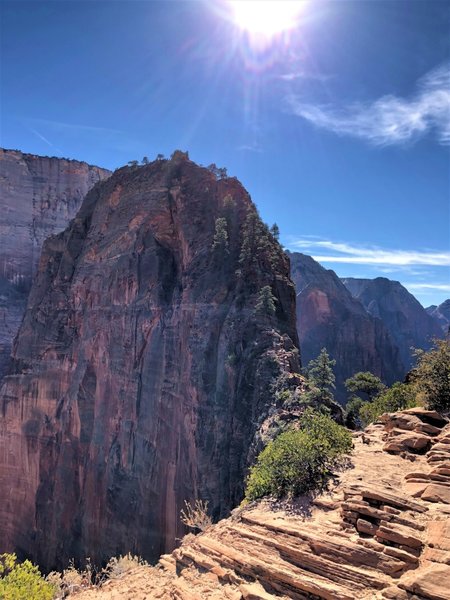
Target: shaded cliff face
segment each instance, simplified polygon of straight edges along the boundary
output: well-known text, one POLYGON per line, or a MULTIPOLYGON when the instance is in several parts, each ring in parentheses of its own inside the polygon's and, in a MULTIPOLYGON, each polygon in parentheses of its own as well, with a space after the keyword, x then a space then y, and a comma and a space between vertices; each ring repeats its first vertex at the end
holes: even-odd
POLYGON ((299 369, 295 317, 295 291, 289 276, 289 260, 257 216, 248 194, 234 177, 217 181, 213 174, 182 157, 171 161, 159 161, 144 167, 121 169, 90 192, 67 230, 45 241, 38 273, 30 294, 27 311, 14 347, 14 374, 5 377, 0 399, 0 552, 14 548, 30 555, 45 568, 64 565, 69 558, 89 556, 96 562, 130 550, 152 560, 175 546, 175 539, 185 533, 178 517, 184 501, 199 498, 206 500, 215 519, 224 515, 241 500, 248 453, 258 426, 272 404, 269 381, 280 372, 299 369), (276 300, 276 313, 256 310, 260 289, 269 285, 276 300), (227 235, 217 240, 218 218, 227 235))
POLYGON ((0 380, 5 372, 13 341, 22 319, 32 278, 36 271, 43 242, 49 235, 62 231, 74 216, 87 192, 94 184, 110 175, 109 171, 92 166, 83 162, 25 154, 18 151, 0 149, 0 349, 0 380))
POLYGON ((291 275, 297 291, 297 324, 301 350, 304 364, 317 356, 322 348, 326 347, 330 357, 337 361, 334 369, 336 377, 336 398, 342 402, 348 397, 343 382, 357 371, 371 371, 389 384, 405 375, 394 341, 381 321, 371 316, 359 301, 355 299, 333 271, 325 269, 311 257, 300 253, 289 253, 291 264, 291 275))
POLYGON ((347 278, 342 280, 354 297, 360 300, 370 314, 382 320, 398 347, 405 371, 409 370, 413 364, 411 347, 415 348, 430 349, 432 337, 442 337, 442 329, 415 298, 399 282, 390 280, 386 278, 367 279, 347 278))
POLYGON ((434 305, 426 308, 426 312, 439 324, 445 335, 449 332, 450 328, 450 299, 447 299, 442 303, 438 306, 434 305))

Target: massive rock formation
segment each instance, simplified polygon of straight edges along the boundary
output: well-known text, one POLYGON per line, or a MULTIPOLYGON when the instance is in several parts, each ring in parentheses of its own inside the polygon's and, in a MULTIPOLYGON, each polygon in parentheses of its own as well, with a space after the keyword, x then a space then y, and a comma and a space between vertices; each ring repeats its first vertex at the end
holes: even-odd
POLYGON ((411 348, 421 348, 426 350, 430 348, 434 337, 443 337, 441 328, 416 299, 399 282, 380 277, 373 279, 346 278, 342 280, 354 297, 360 300, 370 314, 382 320, 398 347, 405 372, 410 369, 413 364, 413 358, 411 348))
POLYGON ((436 320, 441 327, 446 336, 450 330, 450 298, 441 303, 439 306, 433 305, 425 309, 430 316, 436 320))
POLYGON ((78 161, 37 156, 16 151, 0 149, 0 236, 1 240, 0 253, 0 381, 6 369, 11 349, 12 342, 18 330, 24 312, 32 278, 36 271, 43 241, 50 235, 62 231, 74 216, 87 192, 97 182, 109 176, 109 171, 78 161))
POLYGON ((235 177, 218 180, 209 170, 198 167, 178 151, 170 161, 157 161, 147 166, 121 169, 88 193, 76 217, 65 231, 46 240, 23 322, 15 343, 11 375, 5 377, 0 397, 0 551, 15 549, 34 558, 44 569, 64 565, 69 558, 89 556, 97 563, 118 553, 133 551, 151 560, 174 547, 176 538, 185 532, 178 518, 185 500, 207 499, 213 517, 220 518, 240 501, 249 454, 258 423, 266 417, 272 403, 270 380, 279 373, 299 370, 295 316, 295 290, 289 276, 289 260, 258 217, 249 196, 235 177))
POLYGON ((449 596, 450 562, 450 425, 432 410, 412 409, 383 416, 383 421, 355 435, 350 469, 339 473, 327 491, 314 497, 301 497, 295 502, 263 502, 235 511, 231 517, 211 527, 196 537, 190 536, 170 555, 162 556, 158 568, 139 567, 99 588, 86 591, 77 596, 77 600, 97 600, 151 598, 186 600, 293 600, 447 600, 449 596), (391 445, 403 439, 401 453, 391 445))
POLYGON ((355 299, 333 271, 327 270, 311 257, 300 253, 290 253, 291 267, 291 275, 297 291, 297 325, 304 364, 319 354, 321 348, 326 347, 331 357, 337 361, 334 369, 336 377, 336 397, 343 402, 347 396, 343 385, 346 379, 359 371, 371 371, 389 384, 404 377, 405 372, 394 341, 381 321, 369 314, 359 300, 355 299))

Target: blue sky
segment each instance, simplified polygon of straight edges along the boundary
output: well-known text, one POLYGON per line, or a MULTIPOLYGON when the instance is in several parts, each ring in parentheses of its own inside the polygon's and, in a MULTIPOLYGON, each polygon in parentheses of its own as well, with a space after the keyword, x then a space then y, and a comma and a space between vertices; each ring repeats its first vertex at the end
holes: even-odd
POLYGON ((441 0, 303 2, 295 28, 259 43, 230 18, 230 5, 224 1, 37 1, 1 1, 1 146, 34 153, 75 158, 113 169, 143 155, 169 154, 176 148, 187 150, 198 163, 223 165, 247 187, 266 222, 279 224, 284 245, 314 256, 341 276, 388 277, 401 281, 425 306, 450 297, 450 3, 441 0))

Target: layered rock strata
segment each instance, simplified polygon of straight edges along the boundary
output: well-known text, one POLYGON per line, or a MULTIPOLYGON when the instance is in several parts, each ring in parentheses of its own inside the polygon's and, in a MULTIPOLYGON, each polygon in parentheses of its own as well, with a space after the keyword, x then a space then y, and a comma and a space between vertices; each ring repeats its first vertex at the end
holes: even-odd
POLYGON ((447 600, 450 577, 450 501, 437 494, 417 494, 417 488, 411 488, 412 471, 423 477, 440 476, 439 484, 450 490, 450 442, 450 425, 432 411, 414 410, 384 416, 381 422, 368 428, 363 434, 355 434, 351 468, 340 473, 328 491, 314 498, 300 498, 296 503, 262 502, 234 512, 232 517, 213 526, 198 536, 188 536, 174 553, 161 558, 158 568, 139 567, 118 580, 109 582, 100 589, 83 592, 78 600, 137 599, 152 598, 186 600, 268 600, 272 599, 331 600, 447 600), (404 447, 401 453, 393 453, 387 446, 394 429, 429 436, 431 449, 404 447))
POLYGON ((0 349, 0 381, 7 368, 13 340, 17 332, 24 313, 32 279, 36 272, 43 242, 47 237, 64 229, 75 215, 86 193, 97 183, 110 175, 109 171, 79 161, 38 156, 17 151, 0 149, 0 349))
POLYGON ((344 381, 358 371, 370 371, 379 377, 387 384, 403 379, 405 372, 396 344, 381 320, 369 314, 360 301, 354 298, 334 272, 323 267, 311 257, 295 252, 289 254, 291 262, 291 275, 296 287, 297 297, 297 325, 304 364, 318 355, 323 346, 336 362, 334 369, 336 377, 336 398, 344 403, 348 395, 344 386, 344 381))
POLYGON ((96 564, 118 553, 135 552, 152 561, 173 548, 185 531, 179 516, 185 500, 206 499, 215 519, 222 517, 241 500, 249 452, 260 421, 265 418, 272 405, 271 380, 283 372, 300 371, 295 320, 295 290, 289 276, 289 260, 260 220, 249 195, 235 178, 218 179, 208 170, 197 166, 178 151, 170 161, 157 161, 147 166, 121 169, 88 193, 78 214, 65 231, 46 240, 23 322, 14 346, 12 375, 5 377, 0 397, 0 552, 13 549, 32 557, 44 569, 66 565, 69 559, 89 556, 96 564))

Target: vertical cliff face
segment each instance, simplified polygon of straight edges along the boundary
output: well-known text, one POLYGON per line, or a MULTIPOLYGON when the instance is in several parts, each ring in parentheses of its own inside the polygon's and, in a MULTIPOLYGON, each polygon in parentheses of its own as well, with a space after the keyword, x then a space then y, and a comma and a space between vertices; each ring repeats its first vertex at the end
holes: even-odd
POLYGON ((62 231, 74 216, 87 192, 94 184, 110 175, 109 171, 77 161, 26 154, 17 151, 0 149, 0 349, 0 381, 4 373, 11 349, 12 341, 18 330, 24 312, 32 278, 36 271, 43 242, 49 235, 62 231))
POLYGON ((334 369, 336 377, 336 397, 343 402, 347 396, 343 383, 357 371, 371 371, 387 383, 403 378, 404 372, 395 343, 381 321, 371 316, 360 302, 354 298, 333 271, 324 268, 312 258, 300 253, 290 253, 291 267, 291 275, 297 290, 297 325, 304 364, 319 354, 321 348, 326 347, 331 357, 337 361, 334 369))
POLYGON ((443 337, 442 329, 426 311, 413 295, 408 292, 399 282, 383 278, 369 279, 347 278, 342 280, 353 296, 360 300, 370 314, 382 320, 398 347, 405 372, 411 368, 413 364, 412 348, 430 349, 433 337, 443 337))
POLYGON ((426 308, 426 312, 439 324, 445 335, 447 335, 450 330, 450 299, 447 299, 442 303, 438 306, 434 305, 426 308))
POLYGON ((185 533, 178 519, 184 500, 206 499, 214 517, 224 516, 241 498, 248 453, 256 430, 272 404, 269 381, 280 372, 299 369, 295 317, 295 291, 289 276, 289 260, 261 222, 246 191, 234 177, 220 180, 179 153, 170 161, 158 161, 144 167, 121 169, 89 192, 68 230, 45 241, 37 275, 30 294, 26 314, 14 346, 13 374, 5 377, 0 399, 0 551, 13 549, 29 554, 45 568, 60 566, 72 557, 90 556, 95 562, 130 550, 152 560, 174 547, 175 539, 185 533), (275 313, 261 301, 260 290, 268 285, 275 299, 275 313))

